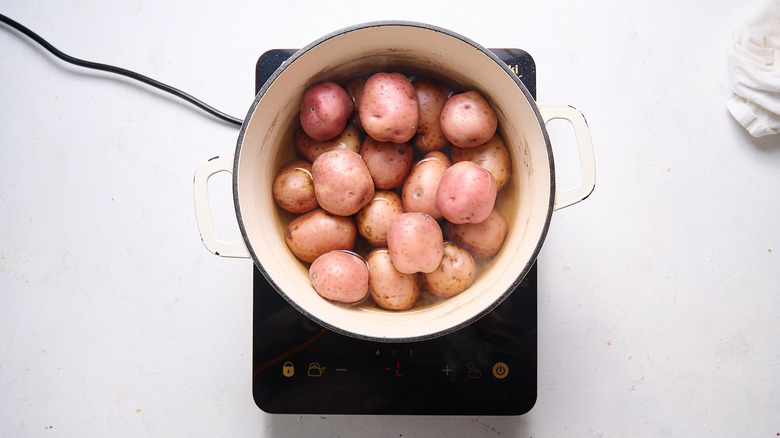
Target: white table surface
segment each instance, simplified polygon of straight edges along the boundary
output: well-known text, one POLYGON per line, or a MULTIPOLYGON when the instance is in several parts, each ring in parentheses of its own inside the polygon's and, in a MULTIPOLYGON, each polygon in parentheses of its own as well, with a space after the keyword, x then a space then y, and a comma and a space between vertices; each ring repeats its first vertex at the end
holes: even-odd
MULTIPOLYGON (((203 248, 195 223, 192 194, 193 170, 203 161, 235 146, 238 131, 179 100, 123 78, 66 65, 5 26, 0 31, 0 437, 144 436, 223 436, 412 437, 499 436, 538 437, 717 436, 776 437, 780 429, 780 137, 751 138, 727 113, 728 82, 726 53, 732 31, 762 6, 764 0, 626 2, 561 0, 525 2, 396 1, 391 4, 332 2, 225 2, 136 0, 131 2, 9 0, 0 12, 27 25, 69 55, 132 69, 179 88, 241 119, 253 99, 255 61, 268 48, 300 47, 343 26, 379 19, 405 19, 431 23, 456 31, 488 47, 518 47, 529 51, 538 66, 538 102, 572 104, 587 116, 596 153, 597 187, 588 200, 557 212, 539 260, 538 325, 538 402, 528 414, 517 417, 392 417, 267 415, 253 404, 251 391, 252 261, 218 258, 203 248)), ((213 204, 219 232, 227 238, 238 236, 227 173, 212 178, 213 204)), ((560 145, 556 153, 563 170, 572 151, 560 145)), ((577 180, 562 170, 561 182, 577 180)))

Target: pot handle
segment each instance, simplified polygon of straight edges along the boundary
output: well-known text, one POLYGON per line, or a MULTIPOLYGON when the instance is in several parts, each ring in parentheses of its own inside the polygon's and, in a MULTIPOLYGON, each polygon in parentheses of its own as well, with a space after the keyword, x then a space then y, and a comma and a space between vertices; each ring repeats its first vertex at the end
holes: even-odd
POLYGON ((216 156, 198 166, 195 172, 193 184, 194 188, 194 201, 197 226, 203 242, 207 249, 216 255, 224 257, 246 258, 251 257, 242 239, 231 241, 220 240, 215 233, 209 204, 208 187, 208 181, 211 176, 223 171, 232 173, 234 153, 230 151, 224 154, 216 156))
POLYGON ((538 107, 545 124, 554 119, 561 119, 569 121, 573 126, 576 142, 579 150, 581 181, 579 186, 565 190, 556 189, 554 205, 555 210, 570 206, 587 198, 595 188, 595 162, 590 132, 586 121, 582 113, 572 106, 557 104, 539 104, 538 107))

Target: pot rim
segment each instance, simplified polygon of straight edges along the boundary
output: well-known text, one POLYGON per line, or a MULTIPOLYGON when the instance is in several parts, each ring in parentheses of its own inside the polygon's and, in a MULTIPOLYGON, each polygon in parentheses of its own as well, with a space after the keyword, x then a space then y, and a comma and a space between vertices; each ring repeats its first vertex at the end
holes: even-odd
POLYGON ((504 301, 518 286, 524 279, 535 262, 548 233, 554 207, 556 189, 555 184, 555 170, 552 147, 544 121, 535 100, 518 76, 493 52, 472 40, 455 32, 438 26, 420 22, 401 20, 380 20, 351 25, 327 34, 298 50, 275 71, 257 93, 249 109, 239 132, 233 161, 232 184, 234 207, 241 236, 255 265, 272 287, 292 306, 307 317, 323 327, 340 334, 363 340, 388 343, 417 342, 436 338, 452 333, 473 323, 489 313, 504 301), (544 221, 537 242, 525 264, 508 288, 488 306, 470 317, 448 328, 433 332, 415 336, 399 337, 379 337, 344 329, 319 318, 291 299, 274 280, 261 263, 250 241, 242 214, 238 191, 239 163, 243 143, 249 123, 260 101, 269 88, 285 69, 313 48, 335 37, 355 31, 385 26, 404 26, 420 28, 435 31, 457 39, 472 46, 486 55, 513 80, 528 102, 535 116, 543 136, 549 165, 550 179, 550 189, 544 221))

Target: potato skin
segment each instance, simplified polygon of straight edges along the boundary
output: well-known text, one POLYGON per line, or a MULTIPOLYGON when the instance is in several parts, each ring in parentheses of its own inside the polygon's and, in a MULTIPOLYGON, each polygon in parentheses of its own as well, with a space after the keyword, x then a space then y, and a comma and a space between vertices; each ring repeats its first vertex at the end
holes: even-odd
POLYGON ((360 130, 364 130, 360 121, 360 113, 359 109, 363 91, 367 77, 357 77, 352 79, 347 83, 345 88, 353 101, 353 112, 350 118, 350 123, 360 130))
POLYGON ((378 141, 389 141, 399 143, 404 143, 410 141, 416 133, 419 114, 419 106, 414 87, 404 74, 383 72, 372 75, 365 83, 360 101, 359 114, 362 127, 367 134, 378 141))
POLYGON ((285 241, 290 250, 308 268, 312 287, 326 300, 355 305, 370 297, 378 307, 392 311, 413 310, 423 292, 444 300, 465 291, 475 280, 477 264, 494 257, 502 249, 509 229, 505 217, 495 208, 496 196, 512 177, 512 157, 497 128, 498 117, 486 96, 476 91, 457 90, 455 95, 448 84, 424 77, 407 76, 403 73, 383 72, 369 76, 353 77, 339 83, 319 82, 306 89, 300 103, 300 125, 292 135, 298 158, 286 163, 273 178, 273 196, 281 215, 293 218, 285 231, 285 241))
POLYGON ((470 148, 463 148, 453 147, 451 151, 452 162, 471 161, 479 165, 489 171, 493 176, 496 182, 498 191, 507 184, 511 176, 512 171, 512 167, 510 154, 505 142, 497 132, 492 138, 482 145, 470 148))
POLYGON ((432 272, 423 275, 423 280, 428 292, 440 298, 449 298, 461 293, 465 290, 472 284, 476 274, 476 264, 472 256, 464 249, 451 242, 444 242, 444 254, 440 266, 432 272))
POLYGON ((413 139, 413 143, 416 148, 425 153, 443 149, 449 142, 442 132, 440 122, 441 113, 451 91, 437 82, 427 78, 417 78, 412 81, 418 101, 419 109, 418 126, 417 131, 413 139))
POLYGON ((319 295, 328 300, 349 304, 361 301, 368 295, 368 288, 369 274, 367 265, 362 259, 353 253, 344 251, 331 251, 320 256, 310 265, 309 275, 312 286, 319 295))
POLYGON ((485 143, 495 134, 497 127, 497 117, 494 110, 481 94, 474 90, 450 96, 441 112, 441 129, 446 138, 455 146, 465 148, 478 146, 485 143))
POLYGON ((395 192, 391 191, 380 190, 375 192, 373 199, 356 214, 355 221, 358 232, 369 244, 373 246, 382 247, 387 245, 387 234, 389 230, 392 219, 396 216, 404 212, 400 198, 395 192))
POLYGON ((275 176, 272 187, 274 200, 280 207, 289 212, 299 214, 310 211, 318 207, 317 201, 315 196, 311 172, 311 163, 304 160, 292 160, 284 165, 275 176))
POLYGON ((293 138, 296 151, 307 161, 312 162, 321 154, 328 151, 338 149, 346 149, 358 152, 361 145, 360 133, 357 128, 351 125, 347 125, 344 130, 335 137, 329 140, 321 141, 316 140, 310 137, 301 129, 296 130, 293 138))
POLYGON ((322 254, 335 250, 350 250, 354 248, 357 235, 357 229, 352 218, 335 215, 321 209, 317 209, 292 219, 285 232, 285 242, 290 250, 296 257, 305 262, 310 263, 322 254))
POLYGON ((431 272, 440 265, 443 254, 443 236, 441 228, 434 218, 424 213, 408 212, 396 216, 391 222, 387 237, 388 249, 394 265, 399 272, 410 274, 417 272, 431 272))
POLYGON ((349 216, 356 213, 372 199, 375 191, 374 185, 369 171, 359 154, 345 149, 338 149, 325 152, 318 157, 312 164, 312 174, 317 201, 322 208, 336 215, 349 216))
POLYGON ((495 180, 489 172, 475 163, 468 161, 463 161, 454 164, 447 169, 441 179, 437 191, 437 205, 444 218, 448 221, 454 223, 479 223, 486 219, 494 207, 497 194, 497 188, 495 180))
POLYGON ((321 141, 332 139, 343 131, 353 111, 353 100, 342 87, 335 83, 326 81, 315 84, 306 89, 301 100, 300 111, 300 123, 302 128, 311 138, 321 141))
POLYGON ((369 288, 371 297, 378 306, 388 310, 406 310, 411 309, 419 298, 420 290, 418 274, 406 274, 399 271, 394 267, 388 248, 378 248, 369 253, 366 259, 369 267, 369 288))
POLYGON ((429 215, 436 219, 443 217, 437 205, 437 199, 436 195, 439 183, 444 173, 451 165, 450 159, 441 152, 435 151, 429 153, 421 160, 414 164, 408 176, 402 186, 401 196, 403 207, 406 212, 421 212, 429 215))
POLYGON ((480 223, 470 224, 472 223, 459 224, 445 223, 443 226, 443 232, 447 239, 456 243, 468 251, 477 260, 490 258, 496 255, 501 249, 507 234, 508 227, 507 222, 503 215, 497 210, 493 210, 488 217, 488 218, 480 223))
POLYGON ((370 137, 366 137, 359 152, 363 159, 370 173, 376 189, 385 190, 393 189, 401 185, 408 174, 413 164, 413 148, 411 143, 380 142, 370 137))

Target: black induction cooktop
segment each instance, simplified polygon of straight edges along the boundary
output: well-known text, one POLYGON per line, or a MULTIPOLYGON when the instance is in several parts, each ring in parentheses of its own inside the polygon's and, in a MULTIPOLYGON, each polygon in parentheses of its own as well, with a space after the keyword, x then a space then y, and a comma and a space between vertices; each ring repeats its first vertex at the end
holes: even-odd
MULTIPOLYGON (((288 304, 273 288, 258 269, 254 267, 253 389, 253 396, 258 407, 267 413, 292 414, 518 415, 528 412, 536 401, 537 365, 537 283, 535 263, 525 278, 507 299, 492 311, 477 321, 455 332, 433 339, 410 343, 377 343, 353 338, 325 329, 288 304)), ((490 49, 518 75, 531 94, 535 97, 535 64, 530 55, 520 49, 490 49)), ((274 72, 295 50, 278 49, 265 52, 256 64, 256 90, 260 88, 274 72)))

